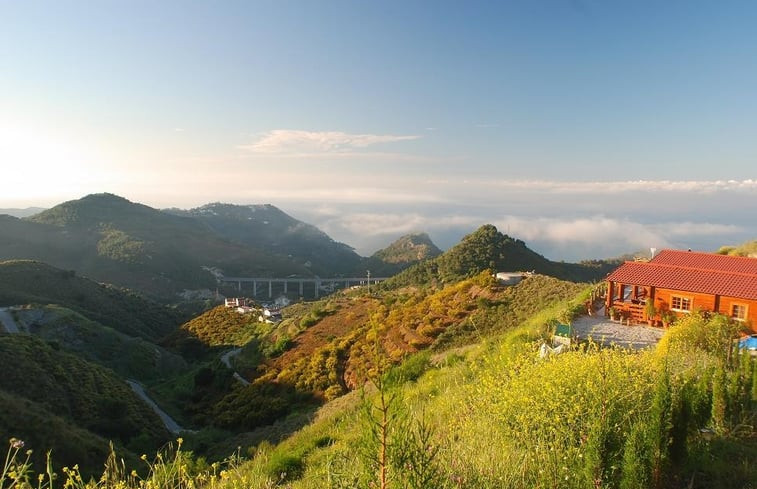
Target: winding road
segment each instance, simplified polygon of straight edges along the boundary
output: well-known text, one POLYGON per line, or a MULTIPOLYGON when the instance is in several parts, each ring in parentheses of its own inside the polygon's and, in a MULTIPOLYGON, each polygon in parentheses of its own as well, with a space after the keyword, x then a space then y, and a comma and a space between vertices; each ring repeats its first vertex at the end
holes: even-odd
MULTIPOLYGON (((167 430, 172 433, 177 434, 185 430, 156 404, 145 392, 143 387, 137 382, 133 380, 126 380, 126 382, 138 396, 152 408, 161 419, 167 430)), ((0 310, 0 323, 9 334, 18 334, 20 331, 12 315, 7 307, 2 307, 0 310)), ((227 354, 224 363, 227 363, 229 360, 228 356, 233 356, 227 354)), ((230 354, 238 354, 240 350, 235 353, 231 350, 230 354)), ((238 377, 245 383, 244 378, 238 377)))
POLYGON ((172 433, 177 434, 185 430, 156 404, 145 392, 143 387, 138 382, 131 380, 126 380, 127 383, 137 395, 141 398, 156 412, 163 422, 166 428, 172 433))
POLYGON ((4 328, 7 332, 12 334, 20 332, 16 323, 12 315, 7 307, 2 307, 4 308, 0 308, 0 324, 2 324, 4 328))
MULTIPOLYGON (((241 353, 241 348, 235 348, 221 355, 221 360, 224 365, 229 369, 234 370, 231 364, 231 358, 241 353)), ((250 385, 250 382, 245 379, 239 374, 235 370, 233 373, 233 377, 238 381, 244 385, 250 385)))

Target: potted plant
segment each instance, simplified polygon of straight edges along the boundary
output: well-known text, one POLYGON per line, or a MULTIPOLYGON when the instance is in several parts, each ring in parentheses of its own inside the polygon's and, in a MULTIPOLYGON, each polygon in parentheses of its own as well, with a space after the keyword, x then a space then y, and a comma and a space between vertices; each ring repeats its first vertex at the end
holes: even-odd
POLYGON ((648 299, 646 303, 645 309, 645 313, 647 318, 648 323, 650 326, 654 326, 656 321, 657 310, 652 299, 648 299))
POLYGON ((611 320, 615 321, 617 317, 617 312, 616 308, 611 306, 608 310, 608 313, 611 320))
POLYGON ((660 314, 663 325, 663 327, 667 328, 672 323, 676 320, 677 316, 676 315, 673 311, 669 310, 665 310, 660 314))

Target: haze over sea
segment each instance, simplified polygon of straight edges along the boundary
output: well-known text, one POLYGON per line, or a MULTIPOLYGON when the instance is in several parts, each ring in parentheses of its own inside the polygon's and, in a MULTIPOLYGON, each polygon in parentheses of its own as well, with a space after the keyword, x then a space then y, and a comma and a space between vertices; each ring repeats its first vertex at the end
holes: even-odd
POLYGON ((757 5, 751 2, 607 2, 554 0, 541 2, 228 2, 224 3, 28 1, 0 3, 0 159, 2 178, 0 208, 52 205, 90 193, 111 192, 154 207, 192 207, 215 201, 243 204, 271 203, 368 255, 408 231, 427 231, 443 249, 487 221, 553 259, 602 258, 655 246, 711 250, 757 237, 757 120, 754 115, 757 104, 757 5))

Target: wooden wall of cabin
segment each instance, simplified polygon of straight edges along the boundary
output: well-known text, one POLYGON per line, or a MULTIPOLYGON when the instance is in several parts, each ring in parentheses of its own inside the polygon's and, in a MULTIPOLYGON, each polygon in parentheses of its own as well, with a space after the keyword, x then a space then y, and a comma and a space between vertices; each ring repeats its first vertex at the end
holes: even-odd
POLYGON ((698 309, 702 309, 710 311, 715 311, 715 295, 688 292, 662 288, 656 288, 655 293, 655 307, 659 310, 672 310, 672 297, 677 296, 691 299, 691 311, 698 309))
MULTIPOLYGON (((672 296, 686 297, 691 299, 691 311, 699 309, 715 312, 730 316, 732 312, 732 308, 733 304, 745 305, 747 309, 746 312, 745 324, 749 325, 753 332, 757 332, 757 301, 752 301, 729 297, 721 296, 717 297, 710 294, 695 293, 670 289, 656 288, 654 293, 655 299, 655 306, 658 311, 666 309, 672 310, 672 296)), ((679 315, 685 314, 685 313, 674 311, 679 315)))
POLYGON ((721 296, 719 301, 720 303, 719 312, 729 316, 732 314, 734 304, 742 305, 746 307, 746 316, 744 321, 747 326, 751 328, 752 332, 757 333, 757 301, 721 296))

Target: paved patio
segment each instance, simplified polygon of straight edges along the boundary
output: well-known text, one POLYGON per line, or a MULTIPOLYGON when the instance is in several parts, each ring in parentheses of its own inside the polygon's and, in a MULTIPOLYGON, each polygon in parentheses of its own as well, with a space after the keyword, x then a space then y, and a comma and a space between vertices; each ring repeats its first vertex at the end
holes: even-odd
POLYGON ((595 342, 604 345, 614 344, 626 348, 638 349, 653 348, 664 334, 664 329, 641 325, 629 325, 613 322, 604 316, 602 310, 594 316, 583 316, 574 320, 572 324, 575 333, 579 339, 584 340, 591 338, 595 342))

